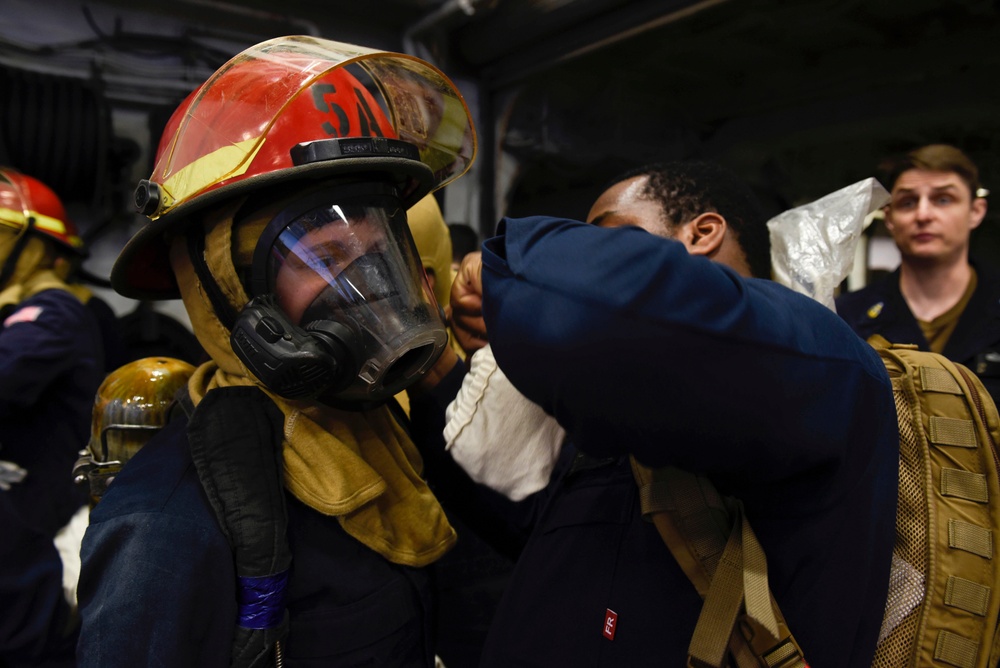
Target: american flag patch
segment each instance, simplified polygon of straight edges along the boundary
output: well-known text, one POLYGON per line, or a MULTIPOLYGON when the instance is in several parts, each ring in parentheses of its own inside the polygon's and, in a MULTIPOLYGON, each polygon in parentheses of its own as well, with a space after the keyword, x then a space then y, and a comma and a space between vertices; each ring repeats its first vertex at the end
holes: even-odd
POLYGON ((26 322, 33 322, 42 314, 43 308, 39 306, 30 306, 20 309, 5 319, 3 325, 7 327, 17 323, 26 322))

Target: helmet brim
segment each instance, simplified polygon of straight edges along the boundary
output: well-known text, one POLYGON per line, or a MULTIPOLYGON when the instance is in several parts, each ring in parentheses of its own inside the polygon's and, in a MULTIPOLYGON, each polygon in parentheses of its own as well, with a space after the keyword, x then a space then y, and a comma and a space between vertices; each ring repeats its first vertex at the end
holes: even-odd
POLYGON ((110 281, 116 292, 125 297, 141 300, 157 300, 178 299, 181 295, 169 261, 169 245, 164 236, 165 232, 178 233, 198 222, 197 214, 228 200, 278 186, 286 187, 299 181, 314 181, 341 175, 386 174, 400 183, 404 205, 408 208, 432 191, 436 181, 431 167, 421 162, 404 158, 376 157, 365 156, 337 159, 299 166, 293 170, 282 170, 247 178, 237 183, 210 191, 181 204, 147 224, 126 243, 112 267, 110 281))

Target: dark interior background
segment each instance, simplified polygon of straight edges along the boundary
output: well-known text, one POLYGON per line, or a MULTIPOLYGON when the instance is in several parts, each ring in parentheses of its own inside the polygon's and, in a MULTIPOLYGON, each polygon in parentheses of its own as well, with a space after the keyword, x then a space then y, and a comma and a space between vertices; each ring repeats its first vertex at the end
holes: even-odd
MULTIPOLYGON (((131 195, 136 180, 148 175, 160 129, 177 103, 231 56, 253 43, 281 34, 308 34, 420 55, 456 79, 475 115, 481 149, 474 169, 442 195, 447 222, 467 222, 488 236, 500 216, 546 213, 582 218, 608 177, 647 160, 708 157, 732 167, 752 183, 774 214, 875 174, 877 164, 888 155, 930 142, 950 142, 967 151, 980 166, 984 184, 1000 194, 1000 0, 704 0, 461 0, 269 1, 151 0, 0 0, 0 160, 47 180, 61 195, 95 249, 87 269, 105 277, 115 253, 142 221, 132 210, 131 195)), ((991 261, 1000 259, 999 204, 973 238, 977 252, 991 261)))

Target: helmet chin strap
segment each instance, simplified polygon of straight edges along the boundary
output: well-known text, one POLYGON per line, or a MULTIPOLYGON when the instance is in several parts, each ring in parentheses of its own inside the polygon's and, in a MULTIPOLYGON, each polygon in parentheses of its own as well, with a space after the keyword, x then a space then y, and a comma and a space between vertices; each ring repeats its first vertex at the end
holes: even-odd
POLYGON ((19 234, 11 251, 4 263, 2 270, 0 270, 0 289, 5 288, 14 274, 18 260, 28 241, 30 231, 35 227, 35 218, 28 215, 26 223, 19 234))
POLYGON ((237 312, 223 293, 221 288, 212 274, 205 259, 205 234, 192 233, 187 235, 187 250, 194 269, 211 303, 216 314, 227 331, 231 332, 238 316, 237 312))

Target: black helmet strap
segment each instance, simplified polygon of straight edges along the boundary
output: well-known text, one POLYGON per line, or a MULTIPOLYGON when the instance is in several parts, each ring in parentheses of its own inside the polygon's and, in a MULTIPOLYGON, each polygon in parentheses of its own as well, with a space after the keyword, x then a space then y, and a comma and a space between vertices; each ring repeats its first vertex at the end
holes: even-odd
POLYGON ((230 303, 212 274, 205 259, 205 233, 192 234, 187 234, 187 245, 188 253, 196 273, 209 298, 215 312, 223 325, 228 331, 232 331, 238 315, 236 310, 230 303))
POLYGON ((28 216, 25 226, 20 233, 0 272, 0 289, 4 288, 15 272, 17 262, 27 243, 31 232, 34 228, 35 224, 35 220, 34 216, 28 216))

